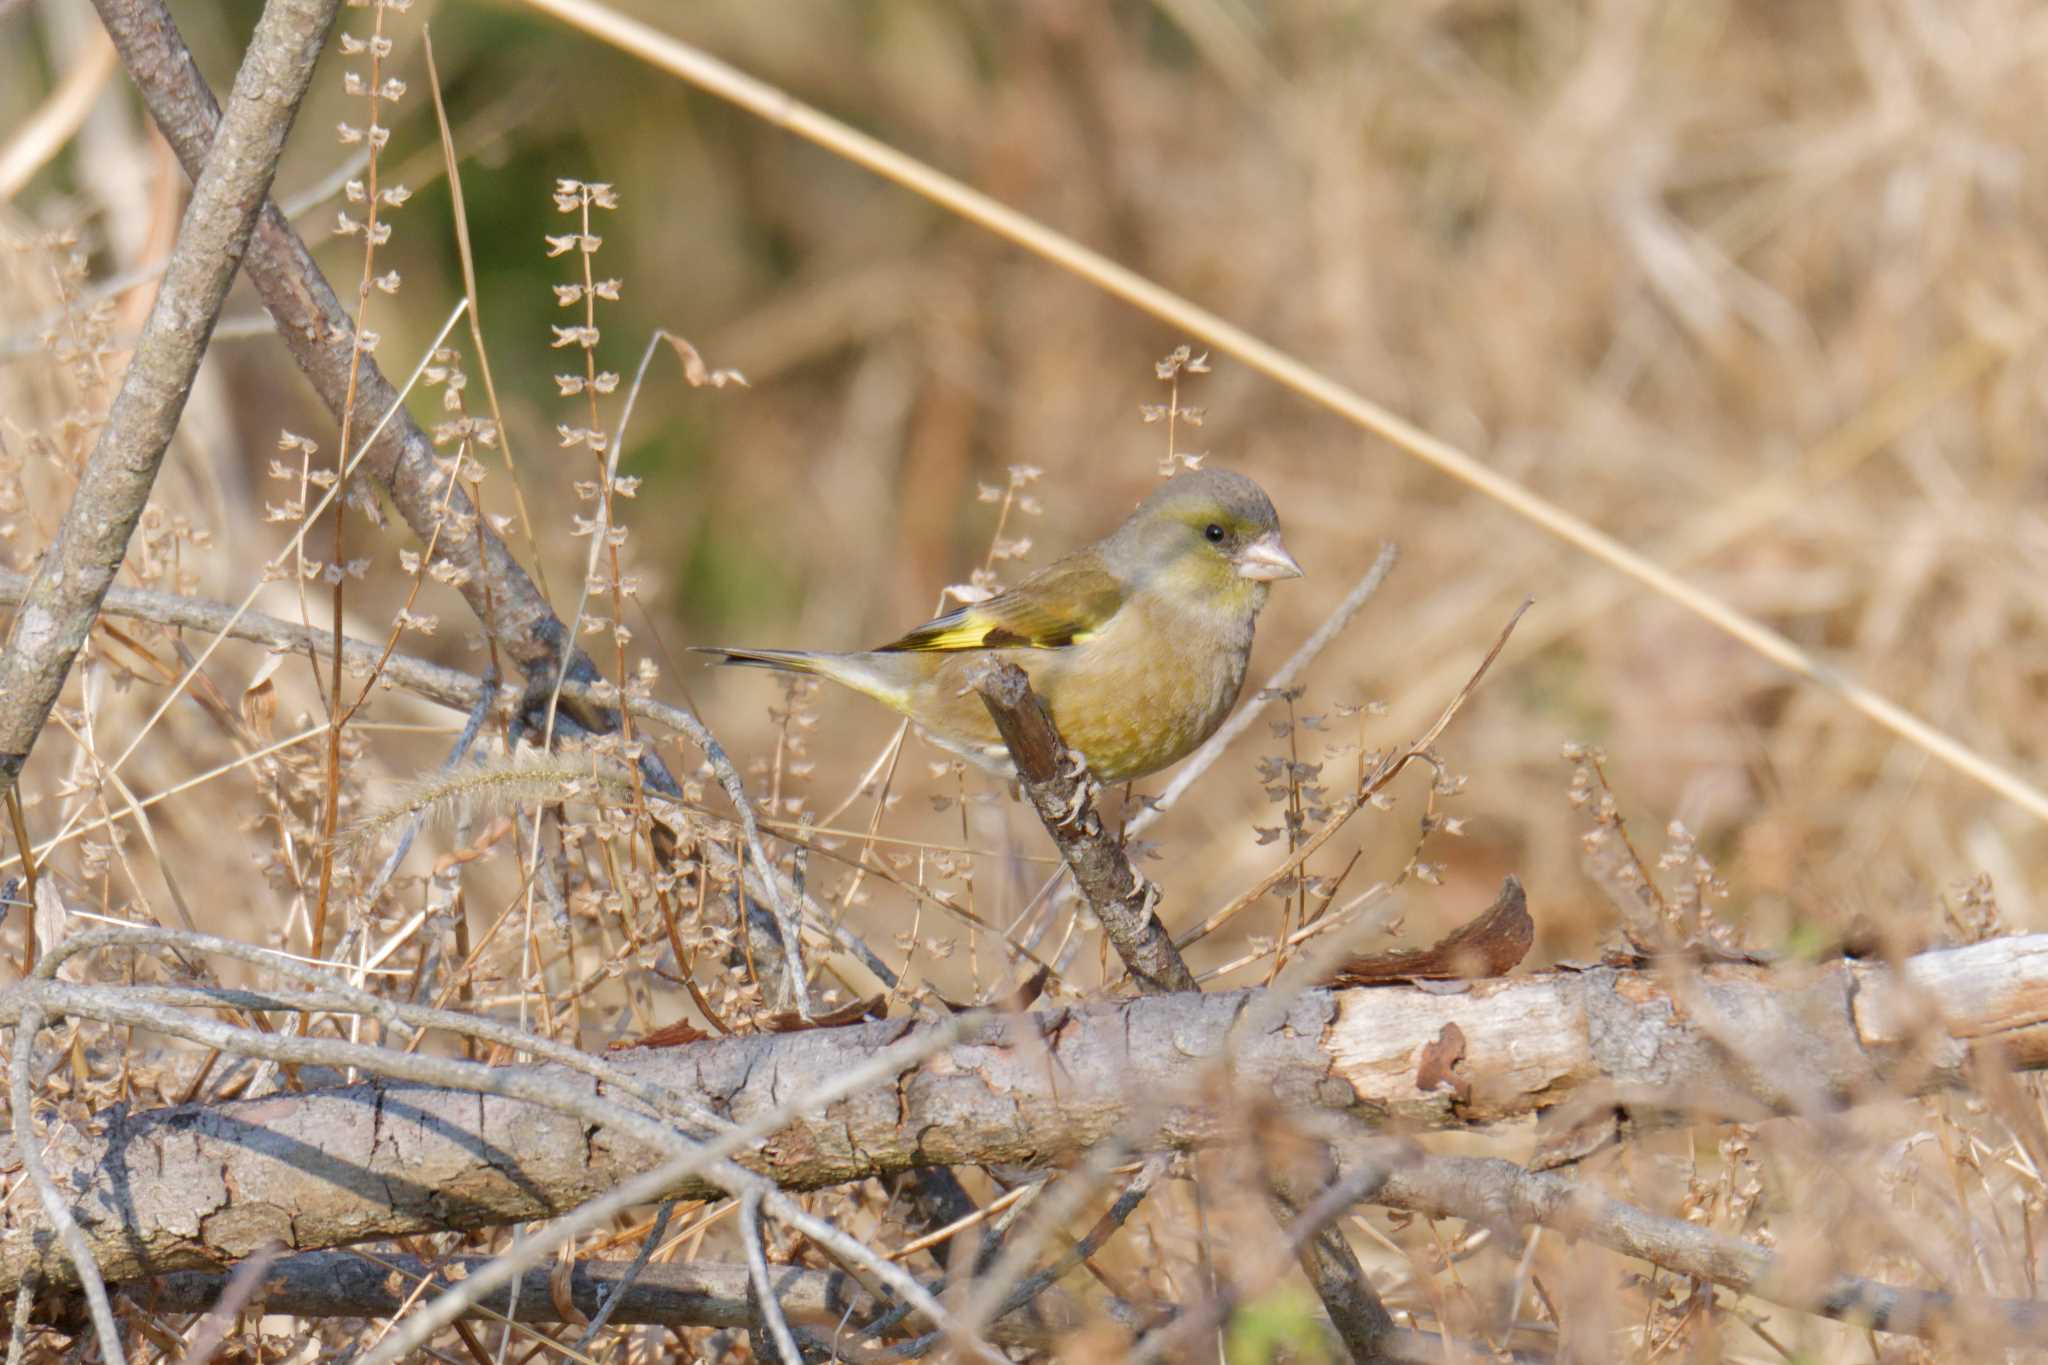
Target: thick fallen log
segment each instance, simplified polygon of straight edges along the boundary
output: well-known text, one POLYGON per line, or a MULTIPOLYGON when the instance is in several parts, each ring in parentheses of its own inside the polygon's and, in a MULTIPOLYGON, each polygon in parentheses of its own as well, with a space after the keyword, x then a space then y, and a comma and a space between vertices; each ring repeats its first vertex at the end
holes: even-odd
MULTIPOLYGON (((1852 960, 1796 970, 1733 963, 1653 969, 1599 967, 1469 983, 1308 991, 1256 1036, 1232 1035, 1260 993, 1162 996, 988 1019, 894 1080, 795 1119, 738 1160, 789 1189, 809 1189, 930 1165, 1062 1165, 1112 1135, 1157 1148, 1226 1139, 1244 1116, 1196 1083, 1228 1055, 1239 1094, 1408 1131, 1509 1120, 1580 1098, 1646 1111, 1808 1113, 1959 1084, 1975 1056, 2024 1070, 2048 1066, 2048 934, 1921 954, 1898 967, 1852 960)), ((551 1217, 657 1164, 645 1146, 530 1102, 400 1083, 366 1084, 231 1103, 108 1114, 49 1132, 46 1159, 109 1280, 230 1264, 275 1241, 296 1252, 435 1230, 474 1228, 551 1217)), ((885 1021, 802 1033, 732 1038, 622 1056, 621 1067, 738 1122, 764 1114, 924 1026, 885 1021)), ((36 1200, 9 1197, 0 1229, 0 1292, 10 1292, 32 1266, 52 1288, 74 1282, 70 1264, 49 1246, 36 1200)), ((50 984, 39 998, 53 1012, 74 992, 105 1020, 110 990, 50 984)), ((0 1025, 19 1018, 19 989, 0 993, 0 1025)), ((714 1198, 720 1191, 699 1180, 674 1193, 714 1198)), ((4 1150, 0 1169, 19 1182, 19 1154, 4 1150)))

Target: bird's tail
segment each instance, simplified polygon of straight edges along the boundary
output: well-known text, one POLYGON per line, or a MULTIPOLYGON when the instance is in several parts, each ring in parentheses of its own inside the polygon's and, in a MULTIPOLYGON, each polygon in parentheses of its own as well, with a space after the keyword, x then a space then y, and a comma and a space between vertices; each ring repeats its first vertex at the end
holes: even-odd
POLYGON ((728 647, 693 646, 692 650, 716 656, 719 663, 769 668, 773 670, 813 674, 821 672, 818 655, 808 651, 732 648, 728 647))
POLYGON ((718 657, 719 662, 816 675, 841 684, 901 711, 906 708, 910 686, 916 681, 916 671, 933 656, 913 653, 894 654, 874 651, 846 653, 716 647, 692 647, 718 657))

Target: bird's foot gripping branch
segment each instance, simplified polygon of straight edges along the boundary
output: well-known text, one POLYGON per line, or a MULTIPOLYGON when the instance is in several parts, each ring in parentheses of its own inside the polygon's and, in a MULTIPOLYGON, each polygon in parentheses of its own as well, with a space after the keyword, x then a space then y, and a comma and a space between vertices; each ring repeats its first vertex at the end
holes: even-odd
POLYGON ((1014 759, 1021 785, 1107 935, 1143 994, 1200 989, 1156 912, 1160 889, 1134 869, 1118 837, 1107 830, 1093 806, 1097 785, 1085 766, 1066 761, 1069 753, 1021 667, 990 657, 970 676, 1014 759))

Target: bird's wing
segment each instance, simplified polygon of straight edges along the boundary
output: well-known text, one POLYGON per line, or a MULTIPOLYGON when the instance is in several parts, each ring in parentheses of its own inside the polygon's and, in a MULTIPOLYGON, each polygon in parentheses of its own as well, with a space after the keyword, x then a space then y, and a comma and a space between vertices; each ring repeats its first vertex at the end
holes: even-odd
POLYGON ((936 618, 882 648, 886 652, 955 651, 1007 647, 1056 648, 1080 642, 1110 619, 1126 600, 1123 585, 1097 562, 1066 560, 1048 567, 1009 591, 936 618))

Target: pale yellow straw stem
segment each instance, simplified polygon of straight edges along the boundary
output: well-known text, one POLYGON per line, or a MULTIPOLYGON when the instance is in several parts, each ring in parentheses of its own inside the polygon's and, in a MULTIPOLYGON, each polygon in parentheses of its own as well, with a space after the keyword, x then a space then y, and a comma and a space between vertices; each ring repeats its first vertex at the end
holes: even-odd
POLYGON ((527 0, 529 4, 914 192, 1079 276, 1418 457, 1701 617, 1796 675, 1831 691, 1879 725, 2047 821, 2048 793, 1984 757, 1868 688, 1832 669, 1774 630, 1693 585, 1561 507, 1526 490, 1469 455, 1222 318, 991 198, 697 49, 591 0, 527 0))

